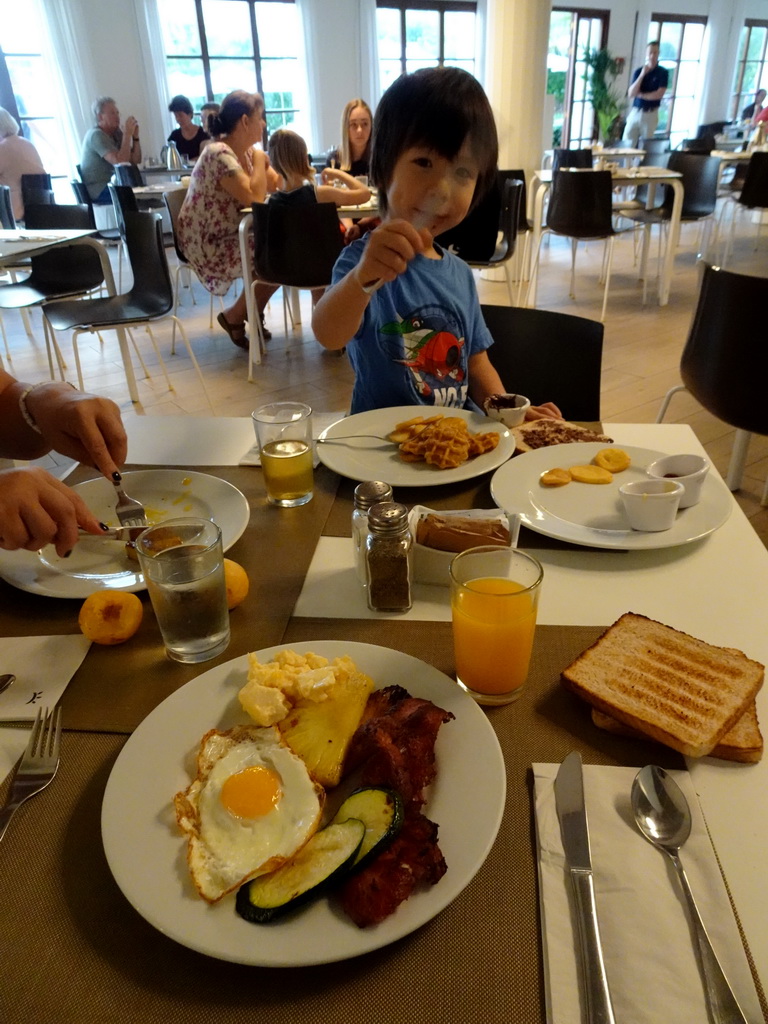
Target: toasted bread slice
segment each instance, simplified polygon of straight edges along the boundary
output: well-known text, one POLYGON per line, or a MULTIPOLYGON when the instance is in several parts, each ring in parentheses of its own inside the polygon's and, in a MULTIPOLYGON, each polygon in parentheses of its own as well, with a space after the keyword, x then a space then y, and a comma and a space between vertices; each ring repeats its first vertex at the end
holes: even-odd
POLYGON ((516 445, 516 454, 558 444, 577 442, 598 442, 606 444, 613 444, 613 439, 607 436, 562 420, 542 419, 526 422, 511 429, 516 445))
MULTIPOLYGON (((735 724, 721 739, 710 752, 710 756, 745 763, 756 763, 761 760, 763 752, 763 739, 759 726, 756 704, 753 702, 735 724)), ((643 734, 593 707, 591 712, 593 723, 605 731, 618 735, 647 739, 643 734)))
POLYGON ((764 666, 733 649, 716 647, 641 615, 627 612, 561 674, 564 685, 599 710, 688 756, 698 757, 709 753, 735 724, 753 701, 764 680, 764 666))

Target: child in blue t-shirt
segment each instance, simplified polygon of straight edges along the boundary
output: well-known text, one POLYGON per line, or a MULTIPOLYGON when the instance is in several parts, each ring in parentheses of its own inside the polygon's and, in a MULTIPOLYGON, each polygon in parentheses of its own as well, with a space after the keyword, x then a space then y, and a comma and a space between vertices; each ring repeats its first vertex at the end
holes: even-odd
MULTIPOLYGON (((316 338, 329 350, 346 347, 355 372, 351 413, 390 406, 420 404, 477 409, 488 396, 506 391, 486 352, 493 340, 482 318, 471 269, 461 259, 433 244, 433 238, 460 223, 495 180, 498 150, 495 123, 489 102, 477 80, 459 68, 426 68, 400 78, 383 95, 375 115, 371 174, 378 187, 382 224, 364 238, 347 246, 335 265, 332 285, 314 309, 312 324, 316 338)), ((561 415, 550 403, 530 409, 530 418, 561 415)))

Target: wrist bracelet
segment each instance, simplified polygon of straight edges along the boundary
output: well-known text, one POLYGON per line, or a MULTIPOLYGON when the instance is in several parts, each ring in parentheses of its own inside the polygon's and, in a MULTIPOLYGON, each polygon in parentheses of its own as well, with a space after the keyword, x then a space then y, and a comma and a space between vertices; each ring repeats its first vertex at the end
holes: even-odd
MULTIPOLYGON (((28 426, 37 433, 41 435, 43 434, 27 406, 27 399, 30 393, 41 387, 54 383, 59 383, 54 381, 43 381, 28 387, 23 391, 19 398, 19 407, 21 415, 28 426)), ((62 382, 67 384, 74 389, 78 389, 70 382, 62 382)))

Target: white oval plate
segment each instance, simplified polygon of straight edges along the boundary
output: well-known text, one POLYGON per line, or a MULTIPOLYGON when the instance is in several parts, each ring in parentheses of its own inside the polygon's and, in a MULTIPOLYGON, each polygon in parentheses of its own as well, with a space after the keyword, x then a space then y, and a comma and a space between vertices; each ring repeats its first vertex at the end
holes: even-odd
POLYGON ((689 543, 702 538, 719 528, 729 517, 733 503, 730 493, 717 475, 710 471, 705 480, 700 503, 680 511, 671 530, 650 533, 634 531, 630 528, 622 507, 618 489, 621 484, 635 480, 647 479, 646 467, 665 453, 625 445, 620 447, 629 454, 632 463, 628 469, 615 475, 613 484, 595 485, 573 482, 561 487, 544 487, 539 482, 540 475, 549 469, 590 463, 596 453, 607 446, 599 441, 557 445, 522 453, 497 471, 490 482, 493 500, 508 513, 520 512, 522 524, 543 535, 585 546, 614 549, 659 549, 689 543))
POLYGON ((494 431, 500 434, 500 442, 494 450, 467 461, 454 469, 441 470, 424 462, 406 462, 401 459, 396 444, 382 441, 378 444, 355 438, 343 443, 317 444, 316 449, 320 460, 331 469, 343 476, 360 481, 377 479, 385 481, 393 486, 435 486, 473 479, 500 466, 514 454, 515 442, 510 431, 484 415, 461 409, 415 405, 383 408, 353 415, 338 420, 320 434, 320 438, 370 434, 379 437, 386 437, 398 423, 420 416, 427 417, 434 415, 457 416, 465 420, 472 433, 494 431))
MULTIPOLYGON (((315 641, 291 645, 298 652, 312 651, 330 659, 346 654, 381 687, 397 684, 453 713, 456 718, 441 727, 436 745, 437 773, 424 812, 439 825, 439 842, 447 863, 447 872, 437 884, 417 892, 380 925, 360 929, 325 898, 267 926, 249 924, 236 914, 234 893, 213 906, 201 900, 192 884, 186 864, 186 841, 177 828, 172 802, 174 794, 188 787, 201 737, 212 728, 226 729, 248 721, 236 697, 247 676, 247 655, 217 666, 186 684, 161 703, 131 735, 116 761, 107 784, 102 805, 102 836, 107 859, 117 884, 133 907, 155 928, 188 948, 231 962, 273 967, 313 965, 343 960, 374 950, 405 936, 435 916, 463 890, 483 864, 497 835, 504 807, 506 786, 505 766, 496 735, 484 712, 449 677, 414 657, 382 647, 346 641, 315 641)), ((257 653, 264 662, 286 646, 281 645, 257 653)))
MULTIPOLYGON (((50 545, 40 552, 18 551, 0 551, 0 577, 20 589, 45 596, 67 598, 84 598, 97 589, 108 589, 133 592, 145 589, 143 575, 126 559, 124 542, 96 537, 81 537, 68 560, 58 557, 50 545)), ((208 474, 178 469, 129 471, 122 476, 125 491, 145 505, 149 521, 154 524, 173 518, 193 516, 211 519, 221 527, 224 551, 237 541, 244 531, 250 518, 250 507, 244 495, 230 483, 208 474)), ((109 526, 119 526, 115 511, 116 499, 113 485, 102 476, 73 486, 97 518, 109 526)))

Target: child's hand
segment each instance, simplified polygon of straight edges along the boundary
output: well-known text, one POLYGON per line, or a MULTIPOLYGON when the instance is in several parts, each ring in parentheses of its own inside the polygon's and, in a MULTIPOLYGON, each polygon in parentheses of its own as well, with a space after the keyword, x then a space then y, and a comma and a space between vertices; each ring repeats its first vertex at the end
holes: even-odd
POLYGON ((530 406, 526 411, 525 419, 528 421, 540 419, 550 419, 563 420, 562 413, 554 403, 548 402, 538 406, 530 406))
POLYGON ((365 288, 375 281, 390 282, 406 270, 409 262, 419 253, 423 253, 432 243, 432 236, 427 229, 417 230, 407 221, 401 219, 384 222, 370 234, 369 240, 362 258, 356 270, 357 280, 365 288))
POLYGON ((322 184, 329 185, 333 185, 340 180, 340 176, 336 169, 330 168, 324 168, 320 174, 322 184))

